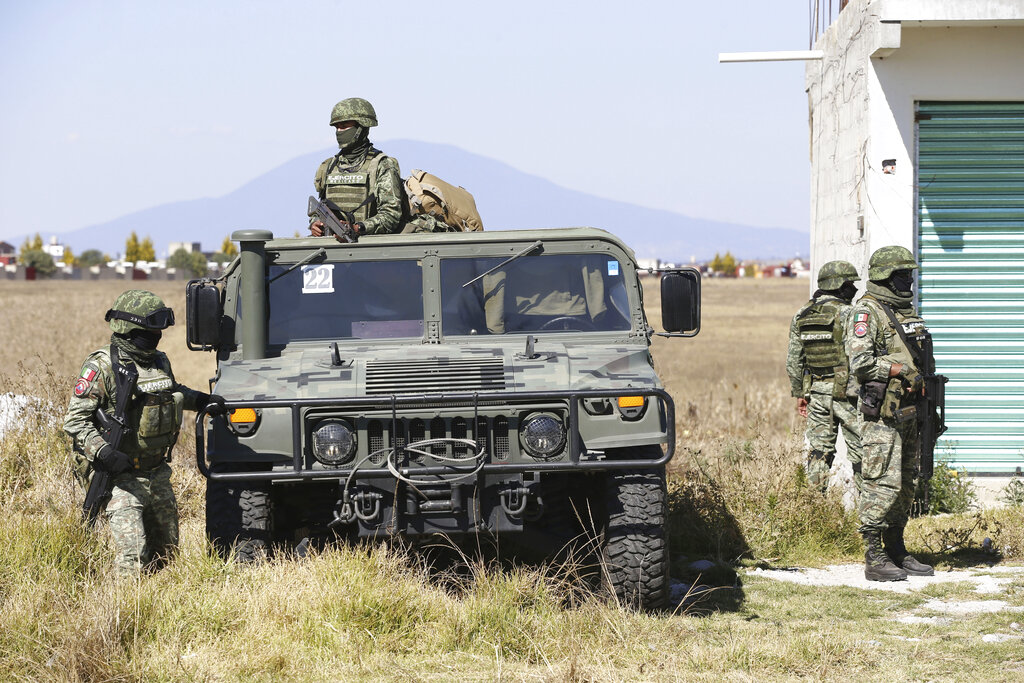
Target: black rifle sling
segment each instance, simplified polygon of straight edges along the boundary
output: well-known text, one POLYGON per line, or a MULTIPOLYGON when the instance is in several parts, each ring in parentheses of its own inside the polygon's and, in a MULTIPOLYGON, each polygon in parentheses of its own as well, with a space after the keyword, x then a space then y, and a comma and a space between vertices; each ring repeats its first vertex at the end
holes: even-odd
MULTIPOLYGON (((110 357, 115 379, 115 390, 117 394, 115 404, 115 408, 112 416, 115 422, 122 427, 118 436, 122 436, 127 431, 126 418, 129 403, 135 393, 138 377, 138 371, 134 364, 130 362, 126 364, 121 362, 119 350, 114 345, 110 345, 110 357)), ((120 449, 120 443, 110 444, 116 449, 120 449)))
POLYGON ((919 372, 928 372, 927 368, 922 367, 921 349, 916 343, 911 341, 906 334, 901 323, 897 319, 889 305, 880 301, 881 306, 907 348, 916 364, 919 372))

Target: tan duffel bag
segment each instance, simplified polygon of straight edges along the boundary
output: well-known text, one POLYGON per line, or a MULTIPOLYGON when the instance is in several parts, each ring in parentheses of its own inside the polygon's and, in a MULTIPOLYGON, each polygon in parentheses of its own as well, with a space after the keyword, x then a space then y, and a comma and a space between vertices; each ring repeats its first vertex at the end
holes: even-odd
POLYGON ((452 185, 434 175, 421 170, 413 170, 410 176, 404 183, 409 215, 413 217, 420 214, 429 214, 439 219, 455 230, 460 231, 483 231, 482 221, 473 197, 468 191, 461 187, 452 185))

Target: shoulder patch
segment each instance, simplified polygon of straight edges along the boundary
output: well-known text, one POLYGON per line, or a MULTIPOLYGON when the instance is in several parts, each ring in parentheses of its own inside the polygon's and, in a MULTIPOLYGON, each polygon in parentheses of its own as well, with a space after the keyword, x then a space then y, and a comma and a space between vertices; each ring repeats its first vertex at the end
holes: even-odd
POLYGON ((87 362, 83 367, 80 375, 74 387, 74 393, 76 397, 81 397, 86 395, 90 390, 93 381, 97 376, 99 369, 95 363, 91 362, 87 362))
POLYGON ((855 323, 866 323, 869 318, 869 314, 866 312, 858 312, 855 317, 855 323))
POLYGON ((868 326, 867 322, 861 321, 857 321, 854 326, 854 332, 855 336, 859 337, 863 337, 867 334, 868 330, 868 326))

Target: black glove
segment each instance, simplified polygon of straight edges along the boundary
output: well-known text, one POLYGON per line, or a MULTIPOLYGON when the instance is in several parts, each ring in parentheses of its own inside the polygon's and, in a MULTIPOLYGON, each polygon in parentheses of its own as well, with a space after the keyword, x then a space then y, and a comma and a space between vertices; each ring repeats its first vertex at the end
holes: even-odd
POLYGON ((96 468, 107 472, 114 475, 129 471, 133 469, 133 463, 131 458, 126 454, 120 451, 116 450, 108 444, 102 447, 97 453, 93 462, 96 468))
POLYGON ((198 410, 202 410, 207 407, 207 413, 212 416, 224 415, 227 411, 225 404, 225 400, 222 396, 215 394, 207 394, 203 393, 198 396, 197 405, 198 410))

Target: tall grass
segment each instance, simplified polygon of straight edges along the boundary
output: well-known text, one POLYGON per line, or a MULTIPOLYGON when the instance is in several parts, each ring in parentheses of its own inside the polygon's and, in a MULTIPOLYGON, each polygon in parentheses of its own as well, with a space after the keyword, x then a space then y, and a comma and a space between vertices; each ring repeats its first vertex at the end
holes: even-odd
MULTIPOLYGON (((302 558, 281 557, 255 567, 225 563, 209 552, 203 535, 203 480, 195 468, 189 425, 174 453, 174 482, 181 512, 181 549, 165 569, 130 582, 117 579, 103 525, 90 532, 79 523, 81 493, 72 482, 69 445, 59 426, 82 358, 108 338, 101 316, 123 283, 54 283, 44 295, 0 282, 0 312, 31 321, 46 297, 65 297, 74 303, 66 318, 27 328, 6 326, 0 334, 0 390, 36 397, 18 427, 0 436, 0 671, 13 680, 187 680, 198 679, 329 680, 345 678, 616 680, 620 679, 842 677, 879 658, 863 645, 875 626, 794 625, 787 622, 793 604, 807 603, 807 615, 821 613, 812 595, 774 597, 756 609, 780 610, 764 621, 735 604, 711 620, 632 613, 582 591, 570 568, 483 565, 470 559, 461 572, 440 576, 417 555, 391 545, 331 547, 302 558)), ((677 457, 670 471, 671 534, 679 573, 697 556, 730 562, 744 558, 787 564, 856 557, 859 552, 853 517, 835 500, 808 490, 800 474, 801 435, 782 369, 788 319, 807 293, 801 285, 748 281, 706 284, 702 335, 692 340, 656 340, 655 363, 677 403, 677 457)), ((208 355, 184 353, 182 339, 169 336, 165 344, 180 379, 199 387, 213 369, 208 355)), ((998 517, 970 530, 973 544, 998 531, 997 547, 1012 555, 1024 522, 1018 517, 998 517)), ((912 544, 936 543, 946 530, 921 524, 913 528, 912 544)), ((925 661, 908 654, 897 666, 925 677, 936 677, 925 661)), ((864 600, 850 597, 850 610, 861 609, 864 600)))

